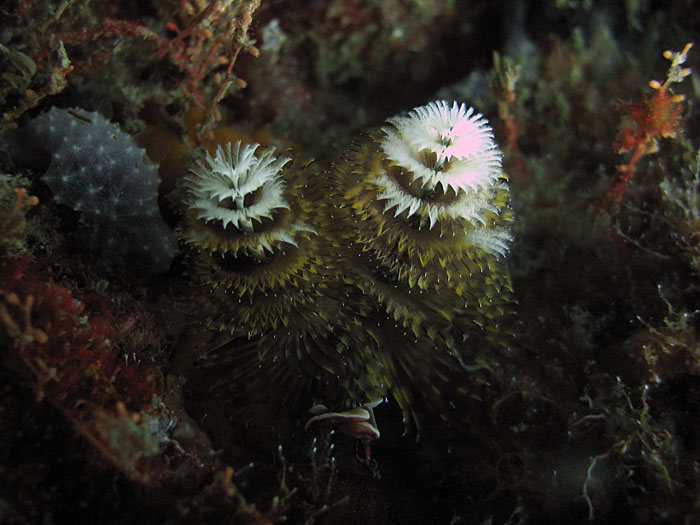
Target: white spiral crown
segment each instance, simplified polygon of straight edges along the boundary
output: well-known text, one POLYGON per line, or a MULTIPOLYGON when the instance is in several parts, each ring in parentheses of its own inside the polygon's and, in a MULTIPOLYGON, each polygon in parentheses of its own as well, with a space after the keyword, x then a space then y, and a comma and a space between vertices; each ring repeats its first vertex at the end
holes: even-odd
POLYGON ((501 169, 501 153, 494 140, 493 133, 485 118, 464 104, 436 101, 409 111, 407 116, 394 117, 387 120, 389 125, 383 127, 380 148, 390 166, 400 168, 400 172, 382 169, 373 180, 377 188, 377 198, 384 202, 384 213, 397 217, 403 214, 407 217, 419 216, 421 223, 431 229, 440 222, 465 221, 473 225, 463 233, 473 244, 496 256, 505 256, 512 238, 508 230, 491 224, 491 217, 499 215, 502 204, 494 196, 504 185, 505 178, 501 169), (398 173, 404 173, 409 179, 398 177, 398 173))
POLYGON ((190 193, 192 198, 189 205, 198 211, 197 218, 206 222, 220 221, 224 229, 230 224, 237 229, 247 233, 253 232, 253 221, 261 222, 265 218, 271 219, 276 210, 290 208, 284 197, 285 181, 280 175, 281 170, 291 159, 287 157, 275 157, 273 148, 263 150, 260 154, 256 155, 258 144, 244 145, 239 141, 234 144, 228 143, 225 148, 218 147, 215 157, 207 156, 204 162, 200 161, 193 172, 196 176, 188 178, 190 193), (247 196, 251 202, 246 202, 247 196))
POLYGON ((491 186, 497 181, 501 167, 501 154, 494 140, 492 131, 483 116, 464 104, 458 105, 456 101, 451 106, 445 101, 436 101, 414 109, 405 117, 395 117, 388 120, 391 125, 382 128, 386 137, 381 146, 388 159, 412 173, 415 180, 420 180, 424 188, 432 189, 440 185, 445 192, 451 187, 457 194, 462 190, 470 189, 474 191, 491 186))

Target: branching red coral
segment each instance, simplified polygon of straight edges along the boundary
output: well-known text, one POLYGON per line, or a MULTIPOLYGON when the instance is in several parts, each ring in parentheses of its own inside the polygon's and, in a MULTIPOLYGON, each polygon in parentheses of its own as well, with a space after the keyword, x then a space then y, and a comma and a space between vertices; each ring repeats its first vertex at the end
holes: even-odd
POLYGON ((82 296, 69 288, 41 278, 28 264, 26 259, 5 262, 0 273, 0 288, 4 302, 0 303, 0 337, 4 348, 11 349, 10 361, 18 362, 19 371, 28 376, 28 382, 33 385, 38 398, 46 398, 65 412, 75 416, 79 406, 85 403, 111 409, 117 401, 122 401, 133 409, 140 409, 148 404, 157 391, 152 370, 125 362, 115 346, 118 336, 116 320, 101 296, 82 296))
MULTIPOLYGON (((123 37, 144 39, 155 45, 155 58, 159 60, 167 59, 183 73, 181 89, 196 105, 206 109, 209 117, 204 127, 208 127, 218 116, 216 107, 234 84, 243 89, 247 84, 233 73, 233 68, 242 49, 257 57, 258 51, 247 36, 254 11, 260 6, 260 0, 252 0, 245 2, 233 0, 219 0, 214 2, 183 3, 174 21, 167 22, 164 28, 173 33, 173 37, 163 36, 135 22, 107 18, 93 26, 68 33, 59 34, 56 38, 68 45, 81 45, 104 37, 111 38, 123 37), (204 96, 204 83, 209 80, 217 87, 212 96, 204 96)), ((102 55, 93 53, 89 59, 94 62, 102 60, 112 53, 112 45, 102 55)))
MULTIPOLYGON (((178 86, 191 103, 207 110, 207 119, 201 129, 208 130, 212 123, 220 118, 217 108, 218 104, 229 92, 233 85, 243 89, 247 84, 233 73, 233 68, 242 49, 256 57, 259 52, 248 36, 253 14, 262 0, 217 0, 210 3, 199 0, 193 2, 183 1, 171 21, 165 23, 162 31, 146 27, 143 22, 106 17, 96 24, 85 27, 45 31, 50 24, 56 24, 58 15, 38 29, 28 22, 28 32, 37 32, 35 38, 41 45, 31 58, 38 67, 46 69, 47 57, 57 53, 61 64, 51 70, 49 82, 39 91, 27 89, 23 100, 16 109, 1 116, 0 126, 14 127, 16 119, 27 110, 37 105, 46 95, 59 93, 66 86, 66 76, 73 71, 88 75, 95 64, 103 62, 119 49, 119 39, 140 40, 151 44, 151 56, 156 60, 166 60, 180 71, 178 86), (90 45, 84 58, 72 64, 64 48, 64 44, 72 54, 72 47, 84 47, 90 45)), ((27 3, 16 12, 26 20, 31 20, 31 3, 27 3)))
POLYGON ((676 137, 681 128, 681 103, 684 99, 683 95, 674 95, 670 89, 670 84, 680 82, 691 73, 690 69, 682 68, 692 44, 688 43, 681 52, 665 51, 663 56, 672 62, 667 74, 666 79, 663 83, 653 80, 648 85, 655 91, 651 94, 643 96, 641 100, 630 102, 620 102, 620 108, 624 115, 623 124, 619 132, 615 146, 615 154, 632 153, 626 162, 618 165, 618 176, 602 197, 601 204, 604 209, 615 210, 623 200, 628 185, 635 173, 638 162, 643 156, 658 151, 658 139, 676 137))
POLYGON ((187 75, 183 83, 183 88, 202 108, 206 105, 202 91, 202 81, 218 69, 226 66, 223 72, 214 74, 213 81, 219 86, 209 107, 213 108, 223 97, 232 83, 245 88, 245 82, 233 75, 232 69, 240 52, 243 48, 256 57, 259 52, 248 39, 247 33, 252 20, 252 14, 260 6, 260 0, 253 0, 244 5, 228 0, 207 3, 201 2, 198 6, 199 12, 188 2, 183 2, 183 8, 177 17, 179 23, 171 22, 166 24, 167 29, 175 33, 175 37, 161 42, 156 53, 157 58, 167 57, 187 75))

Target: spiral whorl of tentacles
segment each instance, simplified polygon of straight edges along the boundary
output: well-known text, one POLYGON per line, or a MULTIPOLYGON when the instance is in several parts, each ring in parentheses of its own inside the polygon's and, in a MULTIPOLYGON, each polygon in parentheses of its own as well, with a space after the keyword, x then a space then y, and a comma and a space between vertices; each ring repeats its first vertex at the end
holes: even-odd
POLYGON ((210 292, 203 295, 199 306, 210 328, 231 334, 231 339, 255 340, 258 354, 281 352, 288 360, 316 376, 335 372, 336 362, 340 359, 336 345, 323 342, 332 331, 330 320, 340 318, 339 305, 328 290, 330 281, 318 232, 325 219, 313 204, 321 198, 322 189, 311 184, 306 165, 286 156, 277 156, 272 148, 259 151, 259 145, 243 145, 239 142, 217 150, 216 155, 201 161, 186 182, 190 198, 184 227, 180 235, 194 249, 193 262, 195 280, 209 288, 210 292))
POLYGON ((409 427, 432 413, 447 419, 455 397, 471 374, 467 367, 503 336, 499 321, 511 304, 511 286, 504 260, 511 242, 507 179, 501 168, 501 156, 485 119, 467 106, 437 101, 388 120, 385 126, 361 138, 328 174, 311 173, 308 165, 257 146, 229 145, 202 161, 187 180, 188 208, 180 233, 190 248, 194 281, 201 285, 198 309, 210 329, 225 334, 227 343, 214 342, 204 361, 214 375, 205 388, 224 390, 235 417, 250 428, 255 417, 261 430, 275 424, 277 416, 259 417, 269 407, 278 407, 282 417, 299 418, 300 405, 321 400, 326 411, 309 419, 309 425, 336 423, 341 431, 367 440, 379 435, 370 407, 386 395, 396 400, 409 427))
POLYGON ((440 395, 437 377, 460 367, 470 354, 471 348, 498 337, 498 319, 509 308, 511 284, 504 261, 511 239, 507 179, 501 168, 501 156, 485 119, 466 106, 440 101, 416 108, 406 115, 389 119, 388 124, 357 142, 334 172, 337 196, 349 214, 347 235, 357 253, 352 259, 355 284, 360 290, 363 304, 374 302, 376 323, 371 329, 376 336, 383 366, 376 381, 388 386, 406 415, 413 415, 411 404, 417 393, 440 395))

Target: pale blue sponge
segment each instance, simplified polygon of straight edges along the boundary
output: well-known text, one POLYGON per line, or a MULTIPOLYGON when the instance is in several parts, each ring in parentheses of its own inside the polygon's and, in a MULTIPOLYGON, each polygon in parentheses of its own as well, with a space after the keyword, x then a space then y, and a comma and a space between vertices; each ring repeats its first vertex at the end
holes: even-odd
POLYGON ((55 200, 80 212, 82 226, 78 236, 88 249, 107 262, 116 265, 130 265, 137 262, 155 272, 166 270, 177 252, 177 238, 161 217, 157 202, 157 193, 159 181, 156 165, 149 161, 143 149, 136 146, 131 137, 98 113, 77 109, 60 109, 55 107, 31 121, 30 126, 51 155, 51 164, 42 179, 52 191, 55 200))

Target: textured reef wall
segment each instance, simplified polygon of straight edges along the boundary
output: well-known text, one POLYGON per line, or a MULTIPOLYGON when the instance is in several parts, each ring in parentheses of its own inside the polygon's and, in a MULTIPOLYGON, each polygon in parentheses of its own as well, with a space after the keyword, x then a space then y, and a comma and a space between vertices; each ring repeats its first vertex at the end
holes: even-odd
POLYGON ((693 523, 699 513, 700 461, 697 416, 700 411, 700 234, 700 52, 692 44, 700 30, 695 2, 347 0, 273 2, 265 0, 102 2, 21 0, 0 8, 0 380, 0 521, 10 523, 562 523, 693 523))

